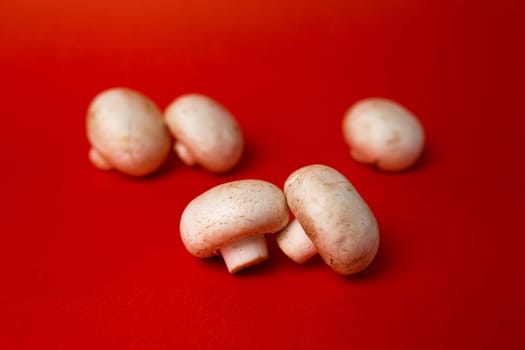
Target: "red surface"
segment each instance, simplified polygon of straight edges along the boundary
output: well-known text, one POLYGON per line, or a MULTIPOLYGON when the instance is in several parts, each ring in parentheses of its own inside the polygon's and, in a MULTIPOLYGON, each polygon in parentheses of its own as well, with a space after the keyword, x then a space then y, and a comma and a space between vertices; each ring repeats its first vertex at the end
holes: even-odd
POLYGON ((522 1, 274 1, 99 1, 0 1, 0 97, 3 120, 0 130, 1 198, 0 243, 0 349, 198 349, 335 348, 496 349, 524 348, 525 282, 523 256, 524 169, 524 6, 522 1), (178 219, 188 201, 210 187, 233 179, 262 178, 281 186, 290 172, 309 163, 324 163, 340 170, 354 183, 377 216, 382 239, 378 257, 366 272, 348 279, 335 274, 317 258, 300 267, 283 256, 269 236, 271 259, 264 264, 231 277, 220 259, 201 261, 190 256, 183 247, 178 234, 178 219), (105 88, 122 85, 141 90, 164 108, 174 97, 187 92, 207 93, 225 104, 238 118, 248 142, 243 161, 234 172, 220 176, 185 167, 173 157, 159 173, 141 181, 112 172, 97 171, 87 160, 88 143, 85 134, 85 109, 94 95, 105 88), (414 170, 400 174, 382 173, 351 161, 339 127, 344 111, 356 100, 370 96, 385 96, 401 102, 419 116, 427 130, 428 144, 424 157, 414 170))

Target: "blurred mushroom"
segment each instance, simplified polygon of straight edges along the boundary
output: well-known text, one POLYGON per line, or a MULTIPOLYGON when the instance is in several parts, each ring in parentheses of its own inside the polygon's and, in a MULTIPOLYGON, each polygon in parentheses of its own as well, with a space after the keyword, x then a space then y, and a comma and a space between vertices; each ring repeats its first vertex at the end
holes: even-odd
POLYGON ((108 170, 114 168, 129 175, 140 176, 146 175, 158 169, 165 160, 169 152, 171 141, 168 131, 164 123, 161 111, 150 99, 136 91, 126 88, 112 88, 102 92, 95 97, 88 108, 87 117, 87 136, 91 145, 89 153, 89 158, 96 167, 103 170, 108 170))
POLYGON ((209 97, 198 94, 186 94, 175 99, 167 108, 165 112, 165 119, 168 126, 175 139, 174 149, 184 163, 191 166, 197 164, 213 172, 224 172, 233 168, 238 162, 242 154, 244 141, 240 127, 231 113, 217 102, 209 97))
POLYGON ((376 165, 379 169, 394 171, 406 169, 415 163, 423 151, 425 138, 424 130, 419 120, 408 110, 396 102, 381 98, 368 98, 360 101, 353 105, 346 113, 343 120, 343 134, 346 142, 349 146, 352 157, 359 162, 376 165))

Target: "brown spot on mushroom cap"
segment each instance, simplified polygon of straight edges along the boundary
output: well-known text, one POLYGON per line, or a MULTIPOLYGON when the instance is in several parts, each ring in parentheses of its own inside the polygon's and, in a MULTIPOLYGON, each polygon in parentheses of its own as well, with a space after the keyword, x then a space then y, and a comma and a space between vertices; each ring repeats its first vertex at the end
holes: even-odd
POLYGON ((299 169, 289 176, 285 183, 284 190, 289 207, 317 249, 319 254, 327 264, 337 272, 345 275, 359 272, 368 266, 375 256, 379 245, 379 234, 377 222, 373 214, 367 205, 349 181, 340 173, 334 169, 323 165, 311 165, 299 169))
POLYGON ((138 92, 127 88, 111 88, 100 93, 95 97, 88 108, 86 126, 88 138, 93 148, 114 168, 128 174, 138 176, 149 174, 159 168, 169 153, 171 141, 168 130, 164 123, 161 111, 150 99, 138 92))
POLYGON ((192 255, 202 258, 217 255, 220 248, 224 245, 248 236, 269 233, 274 233, 282 229, 289 221, 289 210, 284 195, 280 189, 273 184, 260 180, 239 180, 217 186, 205 192, 194 199, 189 203, 183 212, 180 223, 180 232, 182 240, 186 248, 192 255))
POLYGON ((200 166, 212 171, 221 172, 229 170, 235 166, 241 158, 244 142, 242 131, 234 116, 222 105, 208 96, 197 94, 186 94, 175 99, 165 110, 165 116, 166 122, 171 132, 178 142, 182 143, 186 149, 200 166))

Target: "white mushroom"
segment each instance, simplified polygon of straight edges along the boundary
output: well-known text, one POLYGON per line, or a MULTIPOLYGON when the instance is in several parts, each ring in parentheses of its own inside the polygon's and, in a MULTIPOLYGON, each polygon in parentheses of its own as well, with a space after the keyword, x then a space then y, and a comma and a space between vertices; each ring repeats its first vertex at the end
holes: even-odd
POLYGON ((349 145, 352 157, 359 162, 376 165, 380 169, 391 171, 403 170, 413 165, 421 155, 424 147, 425 137, 424 130, 419 120, 408 110, 396 102, 381 98, 368 98, 355 103, 346 113, 343 119, 343 133, 345 141, 349 145))
POLYGON ((201 258, 222 254, 224 260, 230 273, 234 273, 246 267, 262 262, 268 258, 268 252, 265 239, 265 233, 274 233, 280 231, 289 222, 289 212, 284 195, 280 189, 273 184, 260 180, 240 180, 219 185, 203 193, 191 201, 182 213, 180 224, 180 232, 182 241, 186 248, 192 255, 201 258))
POLYGON ((276 235, 276 242, 283 252, 294 261, 301 264, 317 254, 317 249, 311 240, 307 235, 297 219, 293 219, 283 230, 276 235))
POLYGON ((237 122, 231 113, 216 101, 206 96, 198 94, 186 94, 174 100, 167 108, 165 112, 166 122, 175 139, 174 149, 184 163, 191 166, 197 164, 213 172, 226 172, 235 166, 241 158, 244 142, 241 130, 237 122))
POLYGON ((279 246, 290 258, 299 263, 303 262, 318 252, 327 265, 340 274, 347 275, 359 272, 366 268, 371 262, 375 256, 379 246, 379 232, 376 220, 372 212, 353 186, 344 176, 335 169, 322 165, 310 165, 297 170, 290 175, 284 184, 284 192, 290 209, 295 216, 300 225, 292 221, 289 226, 277 235, 277 242, 279 246))
POLYGON ((138 92, 127 88, 112 88, 102 92, 95 97, 88 108, 86 125, 88 138, 91 145, 89 153, 89 158, 96 167, 103 170, 108 170, 114 168, 126 174, 137 176, 146 175, 158 169, 165 160, 169 152, 171 141, 169 133, 164 123, 161 111, 151 100, 138 92))

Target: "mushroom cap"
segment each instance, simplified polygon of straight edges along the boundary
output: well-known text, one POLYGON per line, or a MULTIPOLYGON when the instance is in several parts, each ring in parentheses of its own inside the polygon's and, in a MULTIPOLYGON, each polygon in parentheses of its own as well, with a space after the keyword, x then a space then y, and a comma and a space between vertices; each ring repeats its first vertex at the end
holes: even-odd
POLYGON ((346 112, 343 121, 343 133, 345 140, 350 147, 353 158, 362 163, 374 164, 384 170, 396 171, 405 169, 413 165, 420 156, 424 147, 425 136, 423 127, 417 117, 401 105, 393 101, 382 98, 369 98, 357 102, 346 112))
POLYGON ((180 232, 183 243, 188 251, 194 256, 202 258, 217 255, 222 246, 249 236, 268 233, 275 233, 285 227, 289 220, 289 212, 284 195, 280 189, 271 183, 260 180, 240 180, 219 185, 203 193, 191 201, 182 213, 180 224, 180 232))
POLYGON ((186 94, 177 98, 166 108, 165 115, 166 122, 171 132, 177 141, 182 143, 198 164, 207 169, 216 172, 223 172, 229 170, 235 166, 241 157, 244 143, 242 132, 236 120, 228 110, 216 101, 204 95, 196 94, 186 94))
POLYGON ((88 108, 86 126, 88 138, 93 148, 114 168, 128 174, 138 176, 149 174, 159 168, 169 154, 171 141, 169 133, 164 123, 161 111, 150 99, 138 92, 127 88, 111 88, 100 93, 94 98, 88 108))
POLYGON ((346 275, 356 273, 367 267, 375 256, 379 245, 379 232, 377 222, 372 212, 356 190, 346 177, 333 168, 323 165, 311 165, 299 169, 292 173, 285 182, 284 191, 290 209, 316 247, 319 254, 325 262, 338 273, 346 275))

